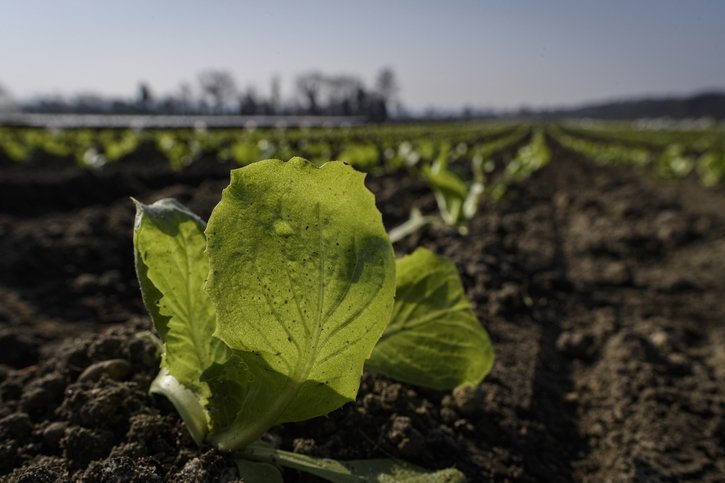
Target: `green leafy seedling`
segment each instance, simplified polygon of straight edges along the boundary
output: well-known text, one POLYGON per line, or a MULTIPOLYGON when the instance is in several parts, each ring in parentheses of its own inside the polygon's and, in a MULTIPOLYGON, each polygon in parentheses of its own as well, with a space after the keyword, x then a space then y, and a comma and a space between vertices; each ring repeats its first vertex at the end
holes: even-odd
POLYGON ((287 162, 266 160, 232 171, 232 179, 207 224, 177 201, 164 199, 147 206, 138 202, 134 235, 135 263, 143 298, 164 345, 161 369, 150 390, 167 397, 175 405, 195 441, 237 453, 239 471, 250 481, 276 481, 281 466, 307 471, 332 481, 395 481, 399 474, 414 475, 408 481, 455 481, 461 474, 453 469, 432 473, 395 460, 364 462, 332 462, 288 453, 262 444, 258 438, 274 425, 322 416, 356 398, 363 367, 416 385, 447 390, 462 384, 478 384, 492 367, 493 355, 488 337, 473 313, 453 265, 423 249, 396 262, 372 194, 363 186, 364 175, 337 161, 318 167, 298 157, 287 162), (394 358, 396 351, 407 355, 404 361, 394 358))
POLYGON ((434 194, 438 208, 439 216, 423 215, 417 207, 412 209, 408 220, 390 231, 390 239, 394 243, 417 231, 428 224, 445 227, 455 227, 462 234, 468 234, 468 224, 477 211, 485 187, 483 177, 476 177, 469 185, 454 172, 447 168, 447 164, 437 160, 430 166, 424 166, 421 172, 434 194))

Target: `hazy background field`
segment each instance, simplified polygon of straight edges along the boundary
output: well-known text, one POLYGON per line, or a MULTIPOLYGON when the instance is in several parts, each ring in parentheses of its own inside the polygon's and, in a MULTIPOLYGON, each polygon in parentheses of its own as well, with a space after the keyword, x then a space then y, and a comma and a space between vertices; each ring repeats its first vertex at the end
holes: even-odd
POLYGON ((482 117, 539 114, 617 118, 648 117, 725 117, 725 29, 725 3, 712 1, 575 2, 498 1, 300 2, 152 2, 130 1, 115 4, 76 0, 67 2, 33 1, 5 5, 0 11, 0 111, 139 114, 320 115, 363 116, 377 121, 392 117, 482 117), (570 110, 595 105, 596 109, 570 110))

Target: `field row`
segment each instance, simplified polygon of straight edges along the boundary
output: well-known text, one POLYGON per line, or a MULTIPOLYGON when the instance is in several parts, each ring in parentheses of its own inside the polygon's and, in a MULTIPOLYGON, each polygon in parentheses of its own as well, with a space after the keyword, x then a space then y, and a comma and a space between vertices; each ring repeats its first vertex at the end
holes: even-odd
POLYGON ((458 124, 370 126, 332 129, 198 130, 51 130, 32 128, 0 127, 0 165, 32 166, 40 162, 57 167, 77 165, 96 170, 107 165, 135 160, 144 163, 165 160, 173 170, 182 170, 203 158, 243 165, 267 158, 288 159, 297 155, 320 164, 331 159, 343 160, 364 171, 391 171, 402 169, 424 176, 432 185, 470 201, 471 206, 483 190, 498 200, 505 192, 505 186, 513 180, 520 180, 547 163, 549 156, 549 145, 553 142, 594 161, 647 169, 662 177, 675 178, 695 176, 706 186, 715 186, 725 180, 725 134, 721 128, 651 130, 633 124, 580 122, 538 124, 503 122, 458 124))

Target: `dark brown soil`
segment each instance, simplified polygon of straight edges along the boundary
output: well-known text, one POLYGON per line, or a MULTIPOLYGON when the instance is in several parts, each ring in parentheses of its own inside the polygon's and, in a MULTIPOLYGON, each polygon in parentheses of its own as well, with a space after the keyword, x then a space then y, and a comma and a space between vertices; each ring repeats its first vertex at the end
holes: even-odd
MULTIPOLYGON (((661 182, 627 170, 596 165, 555 149, 552 163, 510 191, 507 199, 497 204, 485 202, 467 237, 430 227, 400 244, 401 255, 422 244, 456 261, 477 313, 493 338, 497 359, 493 372, 478 389, 446 393, 424 390, 365 375, 357 401, 325 417, 277 428, 268 437, 280 447, 309 454, 343 459, 396 456, 432 469, 455 465, 473 481, 721 481, 725 480, 725 192, 707 191, 689 182, 661 182)), ((16 482, 87 481, 233 481, 235 472, 229 457, 194 445, 169 403, 146 394, 159 363, 153 344, 139 333, 150 329, 133 272, 131 238, 133 207, 128 195, 149 201, 172 195, 206 218, 227 182, 229 166, 206 160, 180 173, 172 173, 162 163, 134 162, 92 173, 69 166, 0 167, 0 480, 16 482)), ((368 177, 389 228, 404 220, 413 204, 432 212, 436 205, 424 184, 403 173, 368 177)))

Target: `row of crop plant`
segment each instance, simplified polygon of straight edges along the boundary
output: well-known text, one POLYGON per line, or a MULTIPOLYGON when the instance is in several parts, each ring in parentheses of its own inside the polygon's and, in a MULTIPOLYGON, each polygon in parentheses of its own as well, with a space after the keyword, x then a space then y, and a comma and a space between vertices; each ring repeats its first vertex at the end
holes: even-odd
POLYGON ((212 157, 223 161, 230 160, 242 165, 266 158, 286 159, 293 155, 302 155, 317 162, 346 157, 362 168, 389 164, 396 165, 415 164, 418 160, 435 158, 440 150, 453 146, 462 156, 493 138, 516 132, 517 126, 511 123, 477 123, 466 124, 376 126, 330 129, 210 130, 171 129, 139 131, 127 129, 119 130, 108 129, 98 130, 83 129, 61 130, 4 127, 0 128, 0 160, 10 163, 31 163, 37 160, 58 160, 93 168, 135 156, 154 154, 168 160, 172 167, 179 169, 204 157, 212 157))
POLYGON ((722 137, 712 133, 687 133, 688 141, 683 137, 673 136, 668 143, 665 139, 673 133, 661 133, 647 142, 643 139, 639 139, 640 133, 635 136, 620 136, 619 130, 598 139, 581 131, 564 130, 559 126, 551 125, 547 128, 550 135, 565 148, 601 163, 614 164, 638 168, 649 169, 659 176, 667 178, 683 178, 695 174, 702 184, 708 187, 716 186, 725 180, 725 142, 722 137))

